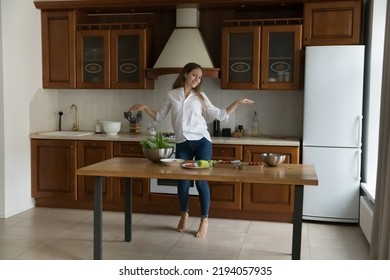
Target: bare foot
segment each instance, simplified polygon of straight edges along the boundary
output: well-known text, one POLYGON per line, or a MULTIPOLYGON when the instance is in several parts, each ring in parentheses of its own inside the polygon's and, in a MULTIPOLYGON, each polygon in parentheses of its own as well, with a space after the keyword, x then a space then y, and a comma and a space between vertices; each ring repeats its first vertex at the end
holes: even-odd
POLYGON ((177 227, 177 231, 179 232, 183 232, 185 229, 185 225, 187 220, 189 216, 188 212, 182 212, 181 217, 181 218, 177 227))
POLYGON ((202 217, 201 220, 198 232, 196 233, 195 237, 200 238, 205 237, 207 233, 208 225, 208 218, 204 217, 202 217))

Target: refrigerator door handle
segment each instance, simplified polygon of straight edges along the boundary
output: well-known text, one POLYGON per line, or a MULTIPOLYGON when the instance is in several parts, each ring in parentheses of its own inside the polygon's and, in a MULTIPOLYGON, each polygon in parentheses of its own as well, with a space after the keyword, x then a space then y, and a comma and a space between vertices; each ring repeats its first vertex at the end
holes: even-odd
POLYGON ((362 146, 362 129, 363 121, 363 117, 364 116, 360 115, 358 117, 358 144, 357 142, 359 148, 360 147, 362 146))
POLYGON ((357 162, 357 170, 356 177, 359 182, 360 182, 361 178, 361 155, 362 151, 360 150, 356 152, 357 162))

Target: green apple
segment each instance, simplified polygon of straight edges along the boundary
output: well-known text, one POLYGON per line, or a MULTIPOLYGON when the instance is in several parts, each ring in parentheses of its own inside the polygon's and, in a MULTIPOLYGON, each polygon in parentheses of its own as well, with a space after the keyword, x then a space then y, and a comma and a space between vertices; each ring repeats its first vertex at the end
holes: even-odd
POLYGON ((199 160, 198 162, 198 166, 201 167, 209 167, 210 166, 210 162, 206 160, 199 160))

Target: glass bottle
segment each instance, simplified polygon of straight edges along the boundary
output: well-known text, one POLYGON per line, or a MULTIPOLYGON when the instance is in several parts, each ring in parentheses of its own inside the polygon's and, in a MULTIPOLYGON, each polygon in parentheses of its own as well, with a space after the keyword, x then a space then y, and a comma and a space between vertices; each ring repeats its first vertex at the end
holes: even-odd
POLYGON ((157 133, 156 128, 156 124, 158 123, 154 122, 153 124, 151 123, 148 124, 147 131, 150 136, 155 136, 157 133))
POLYGON ((100 121, 98 120, 96 120, 95 129, 95 134, 101 134, 102 132, 102 125, 100 121))

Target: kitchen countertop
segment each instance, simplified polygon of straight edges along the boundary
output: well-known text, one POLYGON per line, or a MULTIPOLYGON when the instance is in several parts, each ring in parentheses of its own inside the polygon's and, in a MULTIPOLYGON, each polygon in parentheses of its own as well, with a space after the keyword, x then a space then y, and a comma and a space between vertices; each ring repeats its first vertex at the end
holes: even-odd
MULTIPOLYGON (((212 137, 212 142, 215 144, 256 145, 275 146, 300 146, 300 142, 298 138, 294 137, 282 137, 262 136, 256 137, 244 136, 242 137, 212 137)), ((133 134, 123 132, 118 134, 114 136, 105 134, 106 133, 98 134, 92 134, 80 136, 64 135, 57 136, 49 135, 42 135, 41 136, 39 132, 30 134, 30 139, 41 139, 64 140, 77 140, 106 141, 140 141, 150 136, 147 133, 133 134)), ((174 138, 172 138, 170 142, 174 142, 174 138)))

